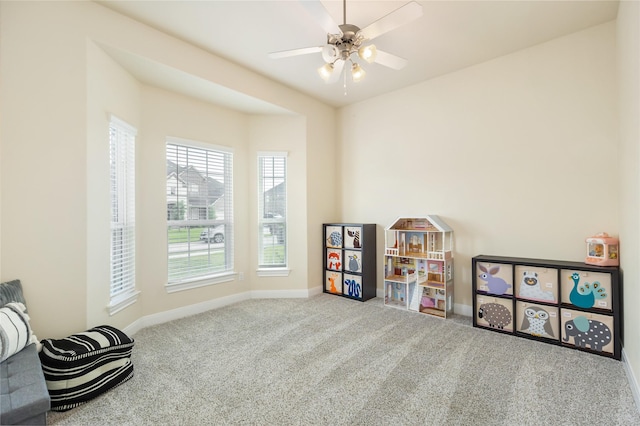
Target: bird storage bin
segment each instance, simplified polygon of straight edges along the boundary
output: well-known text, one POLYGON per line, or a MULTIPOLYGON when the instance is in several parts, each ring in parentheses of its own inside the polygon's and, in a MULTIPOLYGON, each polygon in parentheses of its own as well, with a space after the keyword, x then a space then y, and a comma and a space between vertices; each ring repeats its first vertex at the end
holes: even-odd
POLYGON ((537 267, 517 265, 515 267, 516 297, 529 300, 550 303, 556 303, 558 300, 558 270, 553 268, 537 267))
POLYGON ((477 294, 476 299, 477 310, 475 314, 476 325, 484 327, 499 330, 513 332, 514 329, 513 300, 477 294))
POLYGON ((589 349, 595 352, 604 352, 610 354, 614 354, 614 321, 612 316, 561 308, 562 334, 562 344, 573 346, 583 349, 589 349))
POLYGON ((479 278, 477 290, 483 291, 489 294, 500 295, 513 295, 513 266, 509 264, 490 263, 484 262, 477 262, 475 274, 479 278))
POLYGON ((516 301, 516 332, 525 333, 534 336, 557 341, 560 339, 559 324, 559 311, 557 307, 533 303, 525 301, 516 301))
POLYGON ((594 308, 612 311, 612 296, 611 273, 605 273, 580 270, 569 270, 561 269, 562 289, 562 303, 567 303, 582 308, 587 309, 594 308))

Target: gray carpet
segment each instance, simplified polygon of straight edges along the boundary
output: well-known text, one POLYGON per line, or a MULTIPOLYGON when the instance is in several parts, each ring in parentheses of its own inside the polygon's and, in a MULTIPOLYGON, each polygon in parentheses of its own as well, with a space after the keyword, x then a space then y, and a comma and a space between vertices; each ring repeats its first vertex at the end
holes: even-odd
POLYGON ((621 361, 471 327, 470 318, 460 317, 445 320, 382 306, 381 298, 362 303, 324 294, 307 299, 252 300, 146 329, 137 332, 133 358, 135 373, 131 380, 87 404, 64 413, 49 413, 49 423, 63 425, 223 425, 227 424, 272 425, 640 425, 639 415, 621 361))

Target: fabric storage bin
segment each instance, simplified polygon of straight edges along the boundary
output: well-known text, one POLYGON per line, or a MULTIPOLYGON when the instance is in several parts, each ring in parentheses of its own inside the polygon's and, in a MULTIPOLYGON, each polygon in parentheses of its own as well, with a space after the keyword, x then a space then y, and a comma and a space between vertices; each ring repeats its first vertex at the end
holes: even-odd
POLYGON ((555 306, 550 306, 524 301, 516 301, 516 332, 525 333, 537 337, 559 341, 560 337, 559 326, 559 309, 555 306))
POLYGON ((562 303, 567 303, 578 307, 587 309, 594 308, 611 311, 613 298, 612 294, 611 275, 608 273, 603 273, 599 272, 561 269, 562 289, 562 303))
POLYGON ((514 329, 513 299, 500 298, 483 295, 476 295, 476 301, 477 311, 475 312, 476 324, 479 326, 512 332, 514 329))
POLYGON ((538 301, 549 303, 557 303, 558 299, 558 270, 553 268, 527 266, 521 265, 515 265, 516 297, 523 299, 538 301))
POLYGON ((584 349, 589 349, 596 352, 603 352, 613 354, 614 350, 614 322, 612 316, 598 314, 590 312, 580 311, 561 308, 562 332, 562 343, 568 345, 575 346, 584 349))

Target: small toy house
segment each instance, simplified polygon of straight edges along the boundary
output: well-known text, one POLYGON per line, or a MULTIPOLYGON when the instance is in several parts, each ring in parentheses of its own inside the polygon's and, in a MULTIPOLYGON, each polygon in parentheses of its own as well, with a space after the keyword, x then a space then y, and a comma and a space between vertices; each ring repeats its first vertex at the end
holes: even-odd
POLYGON ((385 259, 384 263, 385 297, 385 305, 412 310, 445 318, 453 312, 453 229, 435 214, 421 217, 399 218, 385 229, 385 259), (404 298, 397 298, 394 290, 403 292, 404 298))
POLYGON ((602 266, 615 266, 619 265, 619 241, 616 237, 611 237, 606 233, 603 232, 586 239, 587 247, 587 252, 585 262, 587 264, 602 266))

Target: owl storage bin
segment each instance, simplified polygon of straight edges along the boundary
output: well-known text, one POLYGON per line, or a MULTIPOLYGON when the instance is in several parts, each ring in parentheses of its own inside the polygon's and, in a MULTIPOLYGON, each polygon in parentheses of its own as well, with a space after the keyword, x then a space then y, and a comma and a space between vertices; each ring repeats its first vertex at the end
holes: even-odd
POLYGON ((542 338, 559 341, 560 340, 559 311, 557 307, 539 304, 523 301, 516 301, 516 332, 523 333, 542 338))
POLYGON ((513 295, 513 266, 509 264, 478 262, 476 265, 476 269, 475 273, 478 278, 478 285, 477 290, 485 292, 489 294, 498 295, 513 295))
POLYGON ((327 292, 335 294, 343 294, 342 287, 342 273, 338 272, 330 271, 326 271, 326 277, 325 288, 327 292))
POLYGON ((561 311, 562 333, 562 343, 568 345, 597 352, 602 352, 610 354, 614 354, 614 325, 612 316, 605 315, 562 308, 561 311))
POLYGON ((477 326, 480 326, 497 330, 501 330, 511 332, 514 330, 513 300, 509 299, 494 297, 478 294, 476 297, 476 310, 474 318, 477 326))
POLYGON ((519 265, 515 265, 515 278, 516 286, 515 293, 517 298, 550 303, 557 303, 558 299, 558 270, 553 268, 537 267, 519 265))
POLYGON ((611 274, 607 273, 593 272, 589 271, 567 270, 561 270, 562 287, 562 294, 561 299, 562 303, 571 304, 578 307, 586 309, 594 308, 612 311, 612 295, 611 274))

